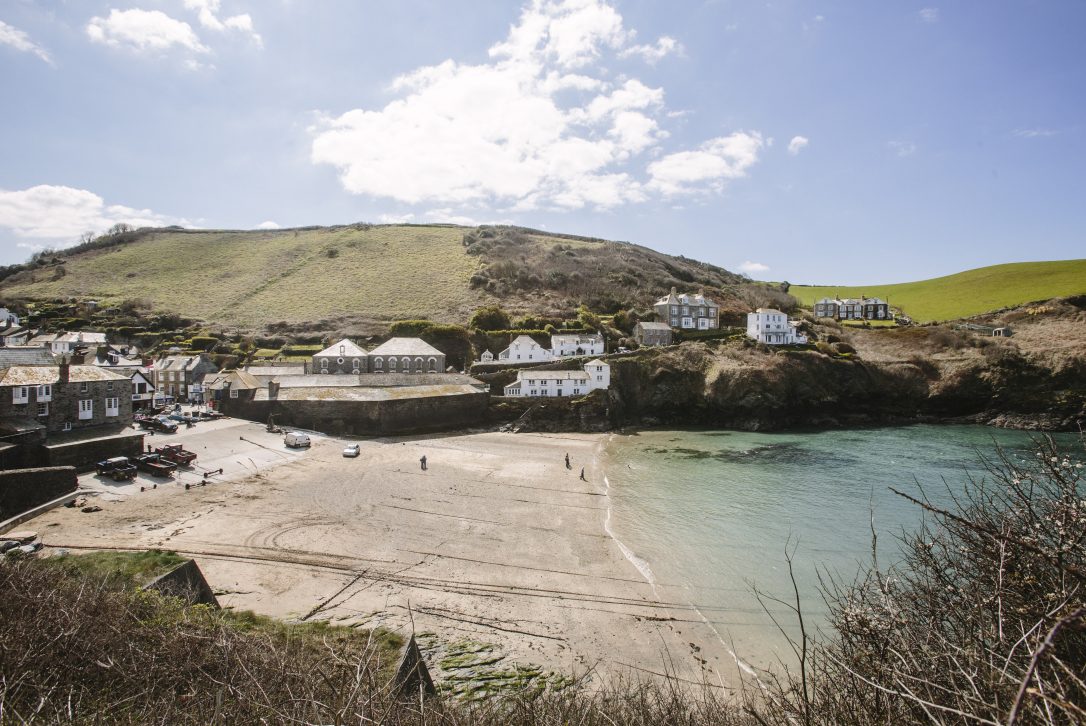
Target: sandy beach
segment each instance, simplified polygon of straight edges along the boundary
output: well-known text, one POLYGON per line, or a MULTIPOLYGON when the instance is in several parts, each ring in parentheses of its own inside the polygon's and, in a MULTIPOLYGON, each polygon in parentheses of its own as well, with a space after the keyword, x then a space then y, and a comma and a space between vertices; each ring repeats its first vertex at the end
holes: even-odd
POLYGON ((292 620, 322 619, 338 625, 380 626, 401 632, 432 632, 443 642, 464 638, 494 644, 509 662, 530 663, 561 673, 590 676, 598 682, 618 675, 640 677, 667 672, 690 682, 737 685, 737 666, 715 634, 687 604, 663 602, 605 529, 609 503, 599 454, 605 438, 600 435, 487 433, 362 441, 358 459, 342 458, 343 440, 315 436, 311 450, 295 453, 257 424, 233 420, 202 425, 169 438, 202 454, 196 472, 140 493, 149 480, 119 486, 87 474, 80 482, 97 492, 98 513, 59 508, 32 521, 50 549, 171 549, 196 558, 223 605, 292 620), (203 469, 222 467, 224 473, 186 491, 183 482, 199 483, 203 469))

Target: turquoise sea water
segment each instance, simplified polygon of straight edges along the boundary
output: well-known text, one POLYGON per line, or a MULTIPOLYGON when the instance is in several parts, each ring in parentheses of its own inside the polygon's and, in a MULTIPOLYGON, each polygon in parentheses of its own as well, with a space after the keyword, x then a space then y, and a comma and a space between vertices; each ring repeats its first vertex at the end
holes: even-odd
MULTIPOLYGON (((860 563, 871 560, 871 517, 879 537, 879 561, 891 561, 899 551, 895 535, 918 526, 923 516, 918 507, 890 492, 888 486, 916 495, 921 485, 934 501, 948 502, 950 492, 959 492, 968 472, 982 476, 981 455, 993 456, 997 445, 1020 454, 1029 443, 1030 434, 975 426, 921 426, 782 434, 712 431, 654 431, 612 437, 605 448, 605 463, 612 509, 608 527, 645 575, 653 581, 662 600, 689 603, 696 608, 682 617, 708 620, 724 642, 744 661, 763 668, 779 658, 790 661, 784 640, 756 600, 752 588, 791 601, 793 596, 783 552, 789 540, 797 547, 794 565, 806 618, 822 624, 826 610, 817 589, 819 570, 851 581, 860 563)), ((769 603, 772 611, 796 634, 795 623, 780 605, 769 603)), ((1071 444, 1073 434, 1056 437, 1071 444)))

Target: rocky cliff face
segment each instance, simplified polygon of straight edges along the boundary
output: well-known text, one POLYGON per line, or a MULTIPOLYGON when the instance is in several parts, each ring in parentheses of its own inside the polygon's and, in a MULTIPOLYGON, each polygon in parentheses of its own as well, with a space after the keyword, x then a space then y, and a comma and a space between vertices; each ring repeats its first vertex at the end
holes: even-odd
POLYGON ((1022 428, 1073 430, 1086 419, 1086 366, 1081 364, 1056 372, 1018 354, 947 364, 921 359, 914 361, 869 361, 828 356, 815 351, 777 351, 754 345, 715 347, 711 344, 689 343, 674 349, 613 361, 609 416, 614 426, 659 425, 694 425, 756 430, 772 430, 810 426, 868 425, 931 420, 963 420, 1022 428))

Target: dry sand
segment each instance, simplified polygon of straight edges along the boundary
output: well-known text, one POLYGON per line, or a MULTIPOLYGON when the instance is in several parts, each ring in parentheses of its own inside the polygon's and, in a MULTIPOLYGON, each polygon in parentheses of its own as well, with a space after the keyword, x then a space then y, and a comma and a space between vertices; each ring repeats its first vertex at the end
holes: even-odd
MULTIPOLYGON (((361 442, 361 457, 342 458, 343 440, 317 437, 311 450, 300 455, 255 424, 231 420, 170 437, 201 453, 201 465, 226 471, 211 484, 186 490, 177 482, 139 493, 139 485, 113 486, 89 476, 94 488, 111 493, 99 498, 104 510, 90 514, 61 507, 31 522, 50 548, 167 548, 195 557, 224 605, 287 619, 323 619, 339 625, 381 626, 402 632, 431 631, 445 641, 466 638, 497 644, 510 660, 603 680, 618 675, 640 677, 667 672, 688 681, 721 685, 738 683, 736 664, 716 635, 687 604, 659 602, 653 590, 605 530, 609 503, 598 458, 603 436, 487 433, 361 442), (429 468, 421 471, 419 458, 426 454, 429 468), (563 463, 568 451, 572 469, 563 463), (578 479, 583 465, 587 481, 578 479)), ((197 482, 198 474, 184 474, 183 481, 197 482)))

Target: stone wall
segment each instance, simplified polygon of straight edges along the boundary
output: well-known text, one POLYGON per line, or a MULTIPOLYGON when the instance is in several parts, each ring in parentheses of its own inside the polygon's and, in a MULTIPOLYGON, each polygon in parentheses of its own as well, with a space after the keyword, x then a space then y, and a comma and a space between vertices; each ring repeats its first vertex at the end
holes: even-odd
POLYGON ((278 425, 288 428, 307 429, 335 435, 388 435, 452 429, 480 424, 487 414, 488 393, 464 393, 453 395, 425 396, 375 401, 337 400, 253 400, 223 398, 220 402, 222 411, 228 415, 263 423, 273 414, 278 425))
POLYGON ((117 456, 134 457, 144 451, 144 434, 140 432, 126 432, 118 435, 106 437, 60 443, 50 443, 42 446, 40 459, 43 464, 50 466, 70 466, 82 471, 90 471, 98 461, 117 456))
POLYGON ((66 494, 75 491, 78 483, 75 468, 70 466, 49 467, 0 471, 0 521, 6 520, 66 494))

